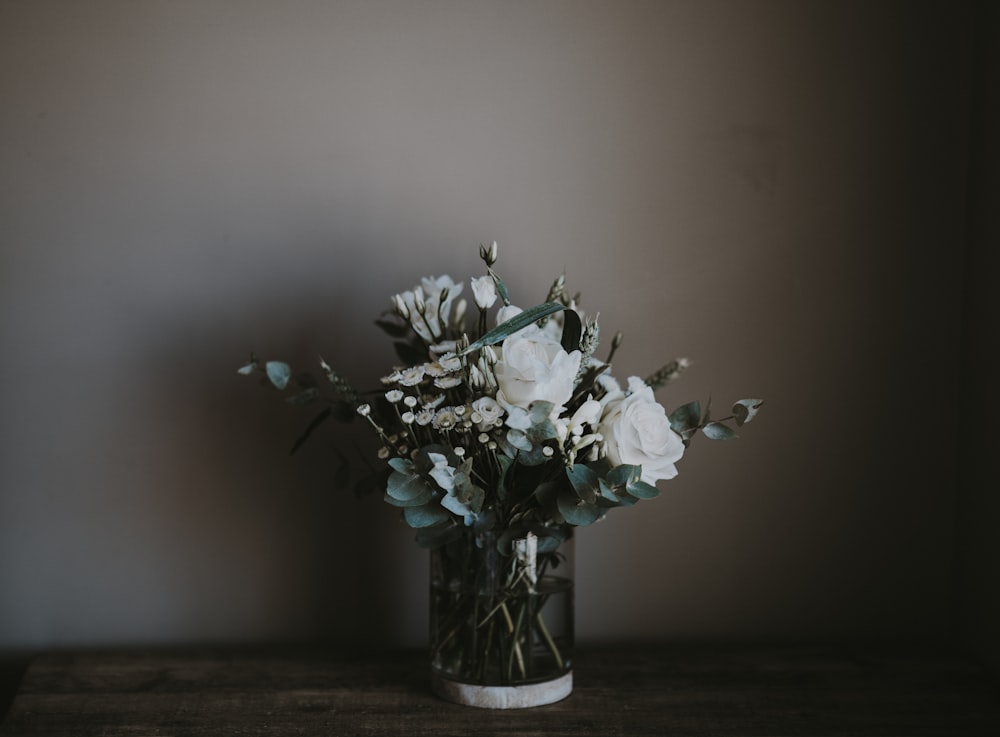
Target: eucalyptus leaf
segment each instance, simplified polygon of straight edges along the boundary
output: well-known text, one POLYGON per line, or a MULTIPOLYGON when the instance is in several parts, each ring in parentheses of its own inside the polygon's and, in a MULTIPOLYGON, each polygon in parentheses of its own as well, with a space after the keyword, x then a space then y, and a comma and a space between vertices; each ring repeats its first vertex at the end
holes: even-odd
POLYGON ((552 302, 546 302, 524 311, 485 333, 461 351, 459 355, 466 355, 487 346, 499 343, 528 326, 547 316, 566 309, 564 305, 552 302))
POLYGON ((754 418, 762 404, 764 400, 756 399, 740 399, 733 405, 732 410, 735 420, 738 426, 742 425, 749 422, 754 418))
POLYGON ((651 499, 657 497, 660 492, 655 486, 639 480, 629 484, 626 488, 627 492, 632 496, 638 499, 651 499))
POLYGON ((237 370, 239 374, 244 375, 250 375, 256 369, 257 365, 256 363, 250 363, 243 366, 237 370))
POLYGON ((617 504, 619 502, 619 498, 615 492, 614 487, 607 482, 604 478, 599 479, 599 487, 601 492, 601 496, 606 499, 617 504))
POLYGON ((618 490, 624 487, 614 487, 608 483, 605 479, 600 479, 601 498, 615 506, 631 506, 635 504, 637 500, 631 497, 623 490, 620 494, 618 490))
POLYGON ((387 460, 387 464, 394 470, 400 473, 412 475, 414 474, 414 463, 408 459, 399 457, 392 457, 387 460))
POLYGON ((641 466, 626 464, 621 464, 611 469, 606 475, 607 482, 615 487, 626 486, 639 479, 641 475, 641 466))
POLYGON ((592 524, 604 516, 604 510, 598 506, 575 499, 570 494, 560 494, 557 498, 557 504, 560 513, 567 523, 577 526, 584 526, 592 524))
POLYGON ((564 531, 558 528, 548 527, 532 528, 538 538, 537 545, 537 551, 538 555, 553 553, 568 539, 569 535, 564 531))
POLYGON ((414 506, 415 502, 422 504, 433 498, 433 491, 424 479, 417 475, 410 475, 394 471, 389 477, 387 484, 387 494, 396 501, 407 502, 407 506, 414 506))
POLYGON ((268 378, 274 386, 280 390, 284 390, 288 384, 291 377, 291 367, 286 363, 278 361, 268 361, 265 365, 265 370, 268 378))
POLYGON ((497 455, 497 461, 501 470, 495 490, 498 500, 503 501, 507 495, 507 474, 514 462, 512 459, 505 455, 497 455))
POLYGON ((537 486, 533 493, 538 500, 542 507, 551 511, 555 518, 555 522, 564 522, 558 512, 557 499, 560 489, 557 483, 549 481, 541 484, 537 486))
POLYGON ((729 427, 723 424, 715 422, 710 422, 702 428, 704 434, 711 439, 716 440, 723 440, 734 439, 738 437, 737 433, 729 427))
POLYGON ((566 468, 566 474, 575 492, 580 499, 592 503, 599 494, 599 477, 595 472, 584 464, 578 464, 566 468))
POLYGON ((451 517, 448 512, 438 505, 434 504, 430 504, 417 507, 408 507, 403 509, 404 520, 412 527, 417 528, 424 528, 450 521, 451 517))
POLYGON ((679 433, 696 428, 700 422, 701 416, 700 404, 697 400, 688 403, 674 410, 669 416, 670 423, 673 430, 679 433))

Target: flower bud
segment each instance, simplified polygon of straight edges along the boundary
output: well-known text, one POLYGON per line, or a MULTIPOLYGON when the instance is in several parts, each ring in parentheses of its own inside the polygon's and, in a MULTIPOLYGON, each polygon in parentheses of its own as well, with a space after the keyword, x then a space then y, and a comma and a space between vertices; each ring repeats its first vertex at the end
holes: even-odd
POLYGON ((403 298, 399 293, 393 296, 392 300, 397 313, 406 320, 408 320, 410 316, 410 312, 403 298))
POLYGON ((497 261, 497 242, 495 241, 488 247, 480 243, 480 256, 489 268, 497 261))

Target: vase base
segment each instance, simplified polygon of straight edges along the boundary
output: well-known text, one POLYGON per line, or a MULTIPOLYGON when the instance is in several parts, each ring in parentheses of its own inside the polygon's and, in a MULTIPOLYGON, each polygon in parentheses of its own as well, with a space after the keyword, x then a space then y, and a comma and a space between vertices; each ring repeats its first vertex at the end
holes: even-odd
POLYGON ((518 686, 481 686, 451 680, 438 675, 432 675, 431 682, 432 689, 437 696, 454 703, 481 708, 498 709, 508 709, 527 708, 554 703, 568 697, 572 691, 573 685, 572 670, 553 680, 518 686))

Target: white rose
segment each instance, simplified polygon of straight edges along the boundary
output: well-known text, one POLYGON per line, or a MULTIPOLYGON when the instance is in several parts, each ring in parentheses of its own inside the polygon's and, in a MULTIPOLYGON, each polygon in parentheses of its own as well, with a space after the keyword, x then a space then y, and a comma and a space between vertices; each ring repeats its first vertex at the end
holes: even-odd
POLYGON ((663 407, 655 401, 652 389, 637 377, 630 377, 629 382, 629 394, 616 396, 606 404, 599 431, 603 437, 608 460, 614 467, 622 464, 642 465, 641 481, 654 485, 657 480, 674 478, 677 474, 675 464, 683 456, 684 448, 682 437, 671 428, 669 419, 663 407))
POLYGON ((478 429, 485 430, 493 427, 496 423, 503 415, 503 409, 493 398, 486 396, 476 399, 472 404, 472 409, 481 418, 478 423, 478 429))
POLYGON ((530 326, 504 339, 495 371, 498 387, 497 400, 502 404, 526 408, 534 401, 548 401, 554 405, 553 416, 557 415, 571 398, 581 359, 580 351, 566 352, 558 342, 534 326, 530 326))

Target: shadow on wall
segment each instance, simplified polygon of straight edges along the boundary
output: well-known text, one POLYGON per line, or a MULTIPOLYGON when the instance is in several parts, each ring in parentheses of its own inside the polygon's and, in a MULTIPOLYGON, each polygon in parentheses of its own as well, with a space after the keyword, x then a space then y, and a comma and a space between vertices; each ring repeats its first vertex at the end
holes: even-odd
POLYGON ((303 408, 286 403, 289 394, 236 373, 252 348, 264 359, 281 359, 325 382, 317 362, 319 352, 362 391, 379 378, 393 359, 385 354, 387 342, 371 321, 379 308, 366 315, 346 291, 300 291, 289 283, 264 303, 244 304, 229 320, 209 314, 163 331, 151 354, 142 359, 148 366, 121 428, 138 427, 155 417, 153 437, 125 442, 141 444, 145 468, 134 469, 150 480, 143 504, 131 514, 146 527, 139 550, 160 582, 154 606, 147 613, 145 636, 157 637, 156 622, 163 623, 171 639, 322 641, 342 646, 397 645, 424 638, 425 607, 412 617, 410 601, 424 592, 425 556, 413 556, 411 535, 376 492, 361 499, 338 485, 336 456, 342 448, 358 463, 374 458, 375 438, 360 419, 349 424, 326 421, 294 456, 289 448, 321 408, 316 402, 303 408), (407 553, 411 562, 397 560, 407 553))

